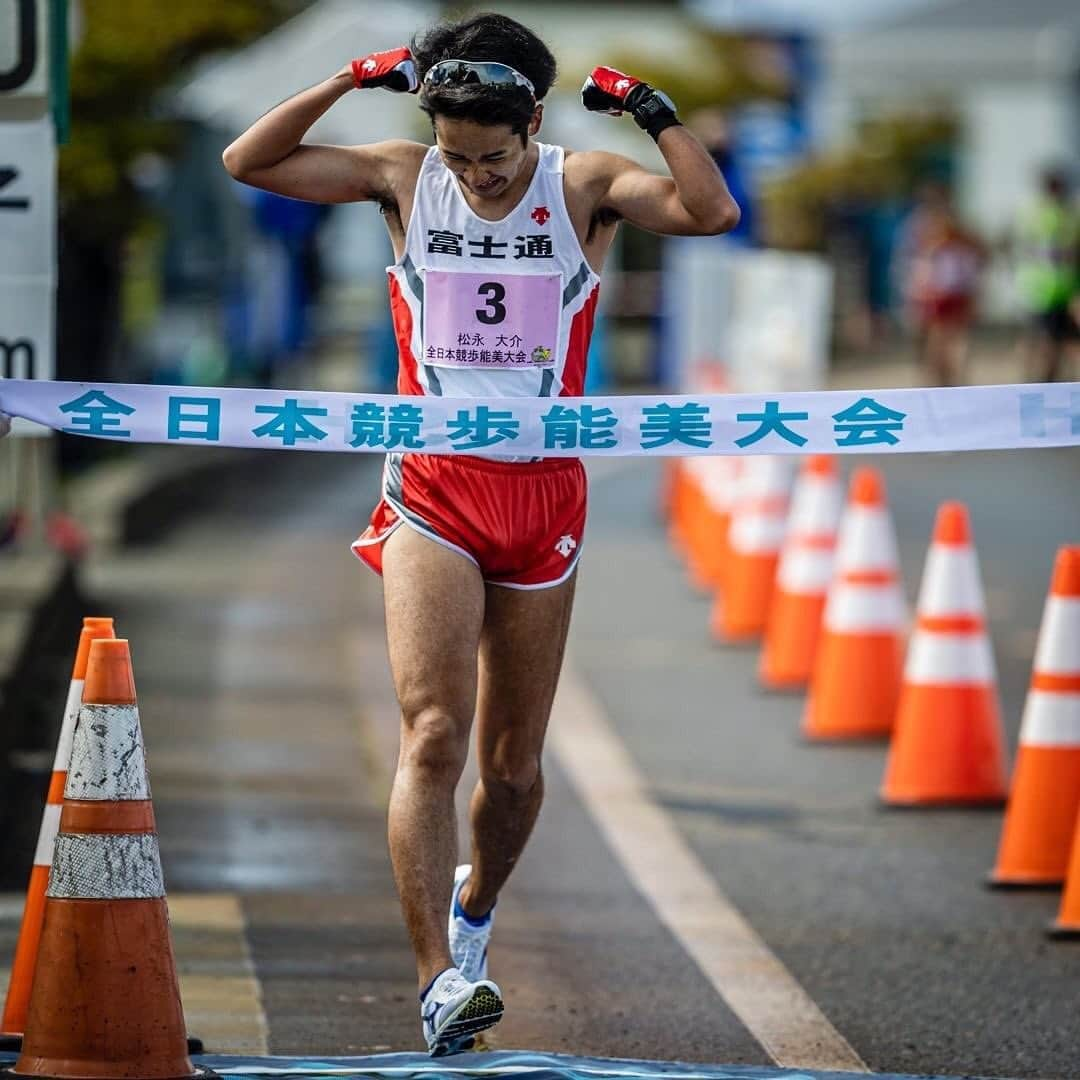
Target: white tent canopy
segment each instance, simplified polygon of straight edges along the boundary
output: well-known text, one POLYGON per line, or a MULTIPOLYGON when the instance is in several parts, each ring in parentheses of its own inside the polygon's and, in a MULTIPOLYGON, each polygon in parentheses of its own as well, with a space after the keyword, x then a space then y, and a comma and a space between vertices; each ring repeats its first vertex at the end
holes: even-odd
MULTIPOLYGON (((203 66, 175 95, 174 109, 221 131, 237 135, 277 103, 333 74, 353 57, 408 43, 416 32, 441 17, 436 4, 410 1, 388 4, 365 0, 320 0, 304 12, 241 51, 203 66)), ((500 4, 500 11, 520 19, 542 35, 557 55, 564 77, 547 102, 541 138, 581 149, 602 149, 628 154, 650 167, 664 167, 655 146, 627 118, 617 121, 583 111, 576 92, 591 66, 605 62, 605 51, 622 39, 655 42, 665 26, 671 49, 690 48, 695 33, 687 20, 673 13, 618 25, 602 45, 592 45, 610 24, 610 16, 575 3, 543 5, 500 4)), ((307 141, 355 145, 395 137, 413 137, 430 142, 430 130, 414 96, 381 92, 345 95, 312 128, 307 141)))
MULTIPOLYGON (((178 90, 174 103, 177 110, 222 131, 238 134, 272 107, 305 88, 329 78, 353 57, 407 43, 417 29, 437 18, 436 5, 417 2, 382 3, 371 0, 323 0, 241 51, 203 66, 189 82, 178 90)), ((425 125, 414 96, 382 92, 375 95, 346 94, 311 128, 311 141, 352 144, 423 133, 425 125)))

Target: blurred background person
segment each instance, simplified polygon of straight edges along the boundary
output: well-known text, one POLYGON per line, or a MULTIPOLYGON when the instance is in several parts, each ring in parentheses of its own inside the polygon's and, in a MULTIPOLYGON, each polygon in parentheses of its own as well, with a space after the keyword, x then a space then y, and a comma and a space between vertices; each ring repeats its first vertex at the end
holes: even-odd
POLYGON ((968 351, 971 327, 976 315, 981 272, 986 260, 985 250, 980 240, 960 219, 953 205, 948 188, 943 183, 931 182, 923 186, 917 203, 903 228, 899 251, 903 295, 917 333, 917 357, 922 375, 929 384, 953 385, 962 380, 968 351))
POLYGON ((1075 353, 1080 333, 1077 322, 1080 315, 1080 211, 1072 195, 1069 178, 1063 169, 1053 168, 1043 174, 1037 199, 1022 211, 1016 227, 1017 281, 1022 300, 1030 316, 1025 362, 1027 377, 1049 382, 1066 377, 1065 360, 1075 353))

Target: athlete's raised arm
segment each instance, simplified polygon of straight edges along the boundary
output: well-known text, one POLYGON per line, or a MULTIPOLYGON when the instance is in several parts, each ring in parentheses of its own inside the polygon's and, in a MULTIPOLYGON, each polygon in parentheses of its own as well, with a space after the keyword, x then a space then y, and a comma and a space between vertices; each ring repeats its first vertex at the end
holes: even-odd
POLYGON ((582 103, 587 109, 616 116, 628 111, 638 125, 655 139, 671 173, 670 178, 652 174, 630 159, 615 154, 597 153, 589 155, 601 195, 596 210, 610 210, 626 220, 652 232, 673 235, 709 235, 727 232, 737 226, 741 213, 715 163, 697 138, 681 125, 676 116, 674 103, 663 93, 633 77, 607 67, 597 67, 582 87, 582 103))
POLYGON ((232 177, 245 183, 291 197, 322 203, 337 203, 394 198, 400 174, 422 157, 424 147, 401 139, 350 147, 300 144, 306 132, 335 102, 351 90, 381 87, 396 92, 416 93, 418 82, 414 60, 408 47, 401 47, 354 60, 330 78, 285 100, 258 120, 223 151, 223 164, 232 177))

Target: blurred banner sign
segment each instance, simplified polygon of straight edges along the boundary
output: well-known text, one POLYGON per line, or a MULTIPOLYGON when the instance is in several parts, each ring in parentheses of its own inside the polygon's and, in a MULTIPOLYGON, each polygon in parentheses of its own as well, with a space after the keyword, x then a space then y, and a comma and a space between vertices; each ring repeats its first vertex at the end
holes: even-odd
POLYGON ((49 90, 47 57, 48 35, 48 0, 0 0, 0 100, 7 96, 47 98, 49 90))
MULTIPOLYGON (((55 378, 54 342, 56 262, 56 149, 51 118, 47 114, 30 123, 0 123, 0 377, 47 380, 55 378)), ((22 422, 14 427, 18 434, 42 436, 42 429, 22 422)))

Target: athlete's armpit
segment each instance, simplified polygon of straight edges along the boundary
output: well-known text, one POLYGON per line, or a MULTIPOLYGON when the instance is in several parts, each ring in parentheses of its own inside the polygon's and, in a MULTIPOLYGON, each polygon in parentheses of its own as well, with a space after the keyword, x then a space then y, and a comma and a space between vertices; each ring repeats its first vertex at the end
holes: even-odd
POLYGON ((427 148, 421 144, 405 140, 389 140, 384 142, 346 147, 304 143, 275 165, 259 169, 244 170, 229 168, 230 174, 243 183, 282 195, 312 202, 332 204, 372 200, 396 204, 407 186, 413 185, 427 148))
POLYGON ((693 204, 699 208, 695 214, 689 210, 674 179, 651 173, 632 160, 619 155, 599 152, 591 155, 590 169, 600 180, 601 193, 597 210, 607 210, 643 229, 663 235, 711 235, 729 231, 739 220, 739 211, 718 174, 719 186, 715 193, 709 188, 694 191, 693 204))

